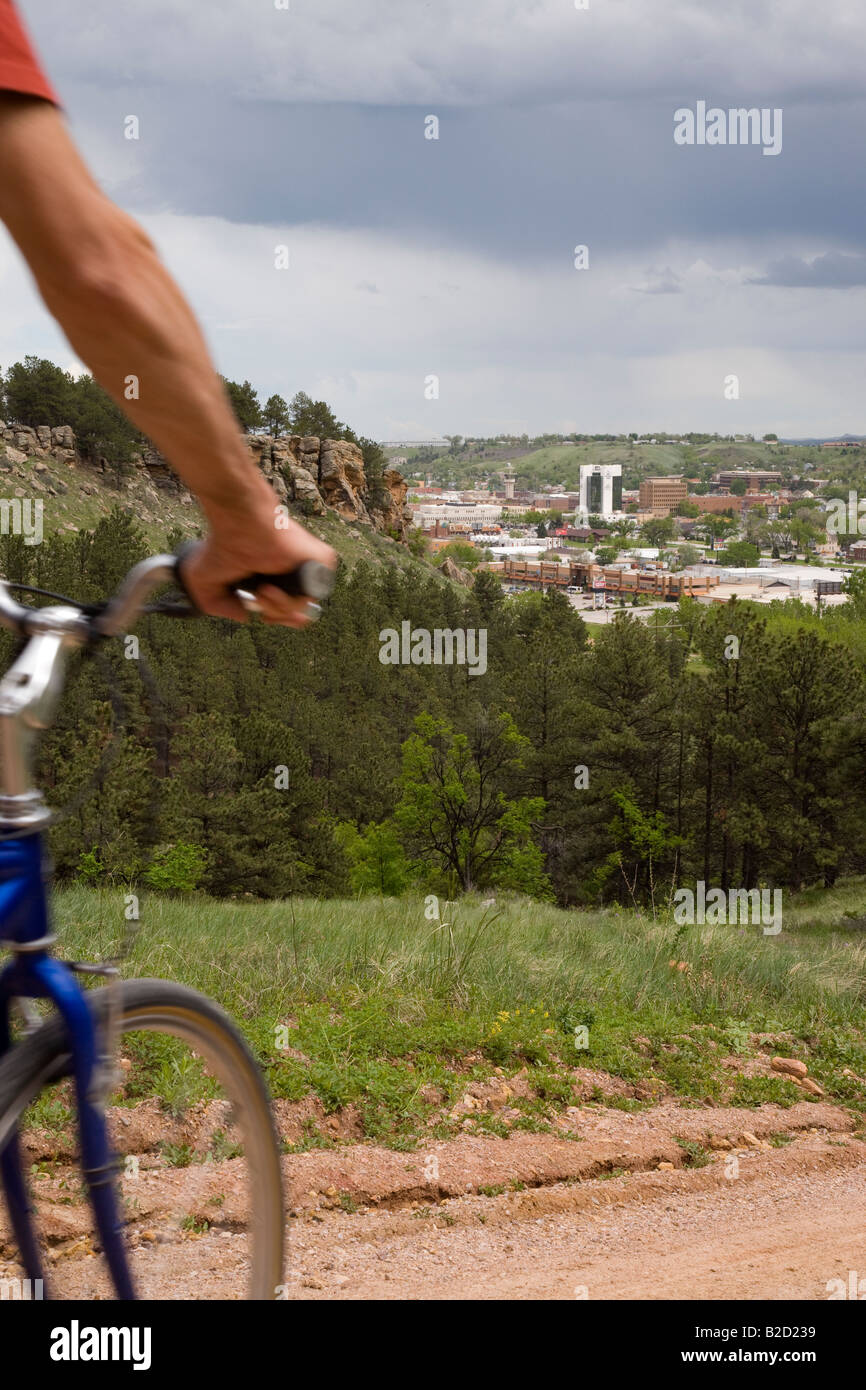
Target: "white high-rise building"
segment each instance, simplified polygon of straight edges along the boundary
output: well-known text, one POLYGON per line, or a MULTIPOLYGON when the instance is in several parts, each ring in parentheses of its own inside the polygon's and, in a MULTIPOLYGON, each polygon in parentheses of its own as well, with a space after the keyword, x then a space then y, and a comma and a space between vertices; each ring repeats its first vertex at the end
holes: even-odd
POLYGON ((579 510, 585 515, 596 515, 607 518, 622 510, 622 471, 621 464, 597 465, 580 465, 580 501, 579 510))

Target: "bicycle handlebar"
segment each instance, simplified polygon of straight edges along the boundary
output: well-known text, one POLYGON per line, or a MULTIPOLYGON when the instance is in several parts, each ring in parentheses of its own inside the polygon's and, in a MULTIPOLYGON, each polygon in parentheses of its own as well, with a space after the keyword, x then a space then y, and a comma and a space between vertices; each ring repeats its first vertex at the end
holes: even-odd
MULTIPOLYGON (((150 557, 133 566, 103 610, 95 616, 88 617, 81 608, 68 606, 34 609, 19 604, 12 598, 4 581, 0 580, 0 623, 21 637, 48 631, 62 631, 74 642, 83 644, 93 637, 109 637, 125 633, 142 611, 151 593, 163 584, 174 583, 190 598, 183 580, 183 562, 196 542, 174 554, 162 554, 150 557)), ((236 582, 232 588, 248 609, 255 611, 255 591, 264 585, 272 585, 293 596, 306 596, 314 601, 326 598, 333 588, 335 577, 332 569, 317 561, 306 561, 295 570, 282 575, 254 574, 236 582)), ((193 606, 188 609, 173 608, 175 615, 194 615, 198 610, 193 606)))
POLYGON ((93 619, 91 625, 97 635, 107 637, 126 632, 140 612, 152 592, 163 584, 175 581, 178 576, 178 556, 169 554, 161 554, 141 561, 130 570, 116 594, 109 602, 104 611, 93 619))
MULTIPOLYGON (((5 825, 33 829, 45 825, 51 817, 34 785, 33 768, 36 732, 49 726, 62 690, 66 650, 71 647, 88 647, 101 639, 126 633, 143 610, 153 590, 171 581, 183 588, 183 556, 164 554, 144 559, 130 570, 112 599, 98 611, 69 600, 38 609, 24 607, 11 598, 7 584, 0 579, 0 623, 22 638, 30 638, 0 681, 0 809, 5 825)), ((262 584, 275 584, 290 593, 306 594, 311 599, 324 596, 333 587, 333 573, 317 562, 307 562, 285 576, 253 575, 231 587, 246 608, 255 608, 255 590, 262 584)), ((165 610, 158 606, 148 611, 168 611, 181 617, 195 613, 196 609, 173 605, 165 610)))

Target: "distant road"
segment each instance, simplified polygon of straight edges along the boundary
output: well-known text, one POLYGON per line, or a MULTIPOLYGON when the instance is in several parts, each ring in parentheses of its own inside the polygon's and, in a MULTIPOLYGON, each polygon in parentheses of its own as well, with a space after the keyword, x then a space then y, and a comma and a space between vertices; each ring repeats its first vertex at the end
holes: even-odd
POLYGON ((449 448, 449 442, 444 439, 434 439, 432 440, 408 440, 386 441, 379 441, 380 447, 384 448, 401 447, 399 448, 420 447, 440 447, 449 448))

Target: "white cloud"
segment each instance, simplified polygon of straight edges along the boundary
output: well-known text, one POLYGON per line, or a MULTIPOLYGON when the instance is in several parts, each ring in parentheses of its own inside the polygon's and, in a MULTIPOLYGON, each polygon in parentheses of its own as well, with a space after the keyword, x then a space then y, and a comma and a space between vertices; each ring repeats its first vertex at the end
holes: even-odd
MULTIPOLYGON (((250 378, 263 396, 302 389, 325 400, 358 431, 380 438, 581 428, 590 431, 667 428, 816 434, 846 428, 861 433, 862 381, 866 364, 861 321, 851 297, 817 289, 807 294, 749 284, 740 266, 759 264, 740 247, 700 248, 674 242, 665 247, 661 266, 680 287, 678 295, 635 295, 628 287, 645 280, 645 265, 622 256, 585 272, 574 271, 567 247, 561 266, 516 267, 457 250, 433 251, 384 235, 303 225, 279 230, 162 213, 144 221, 201 317, 219 368, 229 377, 250 378), (741 400, 724 400, 724 378, 731 372, 740 376, 741 400), (290 245, 290 270, 273 268, 276 242, 290 245), (439 400, 424 399, 425 378, 439 376, 439 400), (791 342, 809 346, 792 354, 791 342)), ((34 292, 9 240, 0 243, 0 289, 6 310, 0 329, 0 364, 31 351, 65 364, 71 355, 34 292)))

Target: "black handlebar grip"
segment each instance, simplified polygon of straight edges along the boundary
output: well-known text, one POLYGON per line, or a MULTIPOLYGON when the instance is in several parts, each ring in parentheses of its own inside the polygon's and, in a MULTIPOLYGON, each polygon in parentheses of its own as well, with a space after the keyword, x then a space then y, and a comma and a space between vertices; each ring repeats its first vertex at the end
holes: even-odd
POLYGON ((318 602, 329 597, 335 585, 335 573, 330 567, 319 561, 308 560, 289 573, 280 575, 257 573, 236 582, 233 586, 234 590, 242 590, 254 593, 260 586, 269 585, 277 588, 290 596, 305 596, 318 602))

